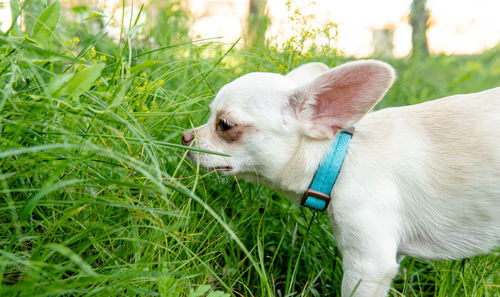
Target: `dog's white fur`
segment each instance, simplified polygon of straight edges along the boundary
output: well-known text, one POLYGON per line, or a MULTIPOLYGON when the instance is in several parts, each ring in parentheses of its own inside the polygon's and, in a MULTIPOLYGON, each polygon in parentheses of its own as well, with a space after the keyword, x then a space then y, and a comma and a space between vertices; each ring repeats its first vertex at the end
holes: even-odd
MULTIPOLYGON (((354 296, 385 296, 398 269, 397 254, 429 259, 458 259, 488 252, 499 244, 500 236, 500 87, 474 94, 452 96, 412 106, 392 108, 366 114, 383 96, 394 80, 394 71, 389 65, 378 61, 357 61, 331 69, 320 63, 307 64, 294 70, 285 76, 268 73, 251 73, 237 79, 222 88, 211 105, 211 117, 207 124, 194 130, 198 147, 230 154, 231 158, 201 153, 198 157, 201 165, 208 168, 221 168, 226 172, 279 189, 298 204, 337 131, 355 124, 356 129, 334 189, 328 213, 338 245, 343 256, 344 277, 342 284, 342 296, 349 296, 358 283, 354 296), (217 127, 221 117, 233 127, 245 127, 229 141, 217 127)), ((194 152, 190 152, 191 159, 197 159, 194 152)))

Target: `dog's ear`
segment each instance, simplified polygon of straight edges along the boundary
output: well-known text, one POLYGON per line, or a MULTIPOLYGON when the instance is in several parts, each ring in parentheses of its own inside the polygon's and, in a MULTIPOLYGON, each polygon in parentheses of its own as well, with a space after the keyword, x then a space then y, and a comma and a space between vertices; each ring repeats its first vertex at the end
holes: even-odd
POLYGON ((393 83, 395 76, 395 71, 391 66, 383 62, 370 60, 347 63, 329 70, 310 82, 300 86, 291 94, 290 105, 303 125, 303 133, 311 137, 319 139, 332 139, 339 130, 350 127, 363 117, 383 96, 393 83))
POLYGON ((312 80, 325 72, 329 70, 328 66, 322 63, 316 62, 312 62, 314 63, 309 63, 302 65, 288 73, 286 77, 294 81, 298 84, 303 84, 312 80))

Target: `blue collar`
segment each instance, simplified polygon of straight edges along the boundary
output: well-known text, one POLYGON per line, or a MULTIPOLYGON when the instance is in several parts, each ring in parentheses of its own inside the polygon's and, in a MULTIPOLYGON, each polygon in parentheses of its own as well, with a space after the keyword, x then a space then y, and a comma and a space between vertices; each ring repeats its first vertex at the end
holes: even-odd
POLYGON ((348 148, 349 142, 353 135, 354 131, 354 127, 349 128, 344 130, 337 135, 333 142, 330 150, 321 162, 309 187, 303 196, 301 204, 308 207, 316 210, 323 211, 327 208, 331 198, 330 195, 339 173, 348 148))

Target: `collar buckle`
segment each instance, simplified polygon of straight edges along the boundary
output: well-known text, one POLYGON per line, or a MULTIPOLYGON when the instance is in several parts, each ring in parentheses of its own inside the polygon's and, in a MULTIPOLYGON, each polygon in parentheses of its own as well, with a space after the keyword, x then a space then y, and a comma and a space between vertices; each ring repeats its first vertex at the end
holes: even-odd
POLYGON ((329 203, 331 199, 330 195, 314 190, 310 189, 308 189, 305 193, 300 204, 319 211, 323 211, 327 208, 329 203))

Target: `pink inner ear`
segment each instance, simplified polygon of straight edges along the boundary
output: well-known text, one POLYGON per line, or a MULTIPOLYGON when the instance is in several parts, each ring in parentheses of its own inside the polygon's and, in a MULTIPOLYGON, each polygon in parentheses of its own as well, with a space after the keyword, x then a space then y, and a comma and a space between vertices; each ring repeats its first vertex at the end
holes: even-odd
POLYGON ((363 80, 367 81, 364 74, 359 77, 353 77, 349 75, 341 80, 333 83, 316 95, 317 102, 315 108, 315 114, 314 119, 318 119, 322 117, 330 117, 333 115, 343 118, 348 118, 358 112, 356 104, 361 102, 352 101, 357 98, 363 97, 362 95, 369 90, 362 90, 365 86, 361 83, 363 80), (342 111, 342 114, 339 114, 338 111, 342 111))
POLYGON ((360 61, 346 64, 342 66, 335 68, 316 79, 309 88, 315 101, 313 112, 311 119, 315 126, 322 126, 331 129, 334 134, 340 129, 346 128, 354 124, 378 102, 392 83, 393 77, 392 70, 387 65, 380 62, 370 61, 360 61))

